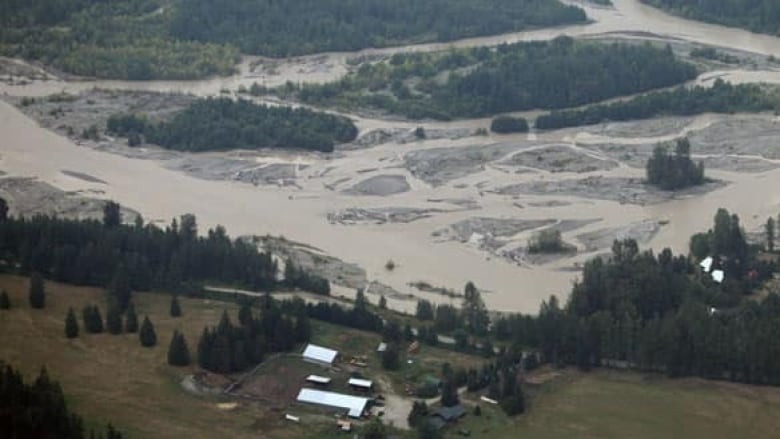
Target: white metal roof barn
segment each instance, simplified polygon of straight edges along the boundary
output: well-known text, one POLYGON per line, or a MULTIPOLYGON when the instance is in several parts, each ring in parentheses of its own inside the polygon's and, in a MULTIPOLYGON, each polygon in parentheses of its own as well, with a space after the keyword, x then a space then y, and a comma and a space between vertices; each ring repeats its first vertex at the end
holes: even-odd
POLYGON ((337 351, 312 344, 306 345, 306 347, 302 355, 304 360, 312 362, 330 365, 333 363, 338 354, 337 351))
POLYGON ((365 410, 369 400, 366 398, 318 390, 312 389, 304 388, 298 393, 297 401, 302 402, 326 406, 347 410, 349 416, 355 418, 360 418, 365 410))

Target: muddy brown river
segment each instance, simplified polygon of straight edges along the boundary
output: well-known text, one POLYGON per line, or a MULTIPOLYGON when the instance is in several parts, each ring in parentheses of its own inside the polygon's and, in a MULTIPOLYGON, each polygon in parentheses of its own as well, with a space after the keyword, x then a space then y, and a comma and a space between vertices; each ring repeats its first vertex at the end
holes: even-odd
MULTIPOLYGON (((369 280, 380 282, 400 292, 443 302, 451 299, 408 286, 418 281, 459 290, 470 279, 482 289, 488 307, 495 310, 537 312, 541 300, 552 294, 565 297, 578 274, 576 267, 590 257, 606 252, 613 237, 641 237, 643 248, 686 250, 689 236, 708 227, 717 208, 725 207, 739 214, 747 231, 756 231, 768 216, 780 213, 780 163, 769 145, 761 154, 747 149, 732 157, 731 145, 717 145, 701 153, 700 159, 719 160, 707 173, 725 184, 709 191, 671 200, 657 200, 654 194, 620 192, 644 175, 642 169, 605 143, 625 148, 669 140, 683 134, 703 132, 738 117, 746 134, 767 141, 767 133, 778 122, 773 115, 747 116, 704 115, 688 119, 670 119, 604 127, 517 136, 472 136, 411 142, 394 140, 371 147, 344 151, 329 158, 290 154, 257 156, 258 164, 293 164, 295 185, 284 186, 202 178, 169 165, 165 160, 134 158, 77 144, 45 128, 6 102, 0 102, 0 170, 11 176, 33 176, 58 188, 116 200, 142 213, 146 219, 166 221, 185 212, 196 213, 201 231, 217 224, 225 225, 231 234, 282 235, 364 268, 369 280), (510 257, 538 228, 525 228, 518 221, 560 226, 565 240, 578 248, 578 254, 540 263, 510 257), (328 219, 353 208, 372 213, 400 208, 429 212, 410 222, 376 221, 345 224, 328 219), (567 167, 566 160, 545 167, 519 159, 518 153, 528 154, 554 147, 596 166, 592 171, 580 172, 567 167), (348 189, 405 180, 406 184, 387 196, 356 195, 348 189), (746 172, 726 163, 735 158, 762 163, 761 172, 746 172), (397 265, 391 272, 384 268, 389 258, 397 265), (95 177, 95 182, 77 178, 78 173, 95 177)), ((579 3, 594 21, 590 24, 464 40, 452 43, 315 55, 278 61, 272 71, 251 69, 257 58, 245 58, 239 75, 193 82, 45 81, 22 86, 0 85, 0 92, 17 96, 38 96, 60 91, 80 92, 94 87, 177 92, 212 95, 256 82, 272 86, 288 80, 318 82, 336 79, 347 71, 347 59, 355 56, 385 54, 407 50, 433 50, 549 38, 564 34, 583 37, 619 34, 625 37, 690 41, 780 57, 780 38, 675 18, 632 0, 613 0, 615 8, 600 8, 579 3)), ((736 69, 720 72, 724 78, 738 82, 780 82, 780 74, 776 70, 744 71, 736 69)), ((356 117, 362 133, 378 129, 410 130, 419 124, 356 117)), ((487 120, 424 124, 427 130, 470 130, 486 126, 487 120)), ((415 301, 389 298, 392 308, 413 311, 415 301)))

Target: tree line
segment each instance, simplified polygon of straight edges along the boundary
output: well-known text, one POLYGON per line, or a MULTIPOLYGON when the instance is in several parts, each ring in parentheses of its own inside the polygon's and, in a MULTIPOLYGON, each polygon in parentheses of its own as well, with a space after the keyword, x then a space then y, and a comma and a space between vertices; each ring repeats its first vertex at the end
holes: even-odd
POLYGON ((26 383, 21 372, 8 365, 0 362, 0 432, 4 438, 13 439, 33 438, 94 439, 121 439, 125 436, 109 423, 104 431, 97 432, 85 427, 83 419, 69 409, 59 382, 50 378, 45 368, 41 370, 37 378, 31 383, 26 383))
POLYGON ((236 149, 279 148, 296 148, 326 152, 332 152, 336 143, 350 142, 356 138, 358 131, 355 125, 348 118, 313 111, 305 108, 277 107, 255 104, 245 99, 209 98, 197 100, 168 120, 153 122, 143 114, 114 114, 107 120, 107 131, 113 134, 128 137, 130 144, 139 143, 138 136, 142 136, 145 141, 170 149, 188 151, 206 151, 236 149))
POLYGON ((705 182, 704 167, 703 162, 694 163, 690 156, 691 145, 687 138, 677 139, 674 154, 670 154, 666 145, 658 145, 654 148, 652 156, 647 161, 646 168, 647 182, 668 191, 672 191, 703 184, 705 182))
POLYGON ((643 2, 689 18, 731 26, 742 27, 757 32, 768 33, 776 35, 780 34, 780 4, 772 0, 752 0, 700 1, 694 2, 687 0, 640 0, 643 2))
POLYGON ((653 92, 626 100, 607 104, 598 104, 575 110, 555 111, 539 116, 535 122, 535 128, 545 130, 596 124, 608 121, 622 121, 651 118, 658 116, 685 116, 710 112, 723 113, 775 111, 780 107, 777 93, 755 84, 743 84, 733 85, 718 78, 712 87, 697 86, 693 87, 680 87, 673 90, 653 92))
POLYGON ((423 2, 412 0, 325 0, 311 1, 299 0, 280 2, 269 0, 227 0, 217 3, 207 0, 189 0, 185 7, 177 8, 171 23, 171 35, 182 40, 235 45, 244 53, 281 57, 329 51, 351 51, 369 47, 383 47, 497 34, 537 27, 585 22, 587 17, 580 8, 564 5, 556 0, 431 0, 423 2))
MULTIPOLYGON (((337 82, 321 85, 304 85, 297 93, 298 98, 307 103, 354 107, 371 107, 403 115, 412 119, 429 118, 440 119, 481 117, 508 112, 536 109, 556 109, 582 105, 611 98, 680 84, 696 77, 697 72, 694 66, 678 59, 669 47, 661 48, 646 44, 611 44, 577 41, 569 37, 560 37, 548 42, 525 42, 501 45, 496 48, 453 49, 447 52, 396 54, 387 61, 372 65, 366 64, 337 82), (443 81, 440 76, 445 72, 449 73, 443 81)), ((289 93, 289 86, 276 91, 282 94, 289 93)))
MULTIPOLYGON (((131 291, 148 291, 152 289, 190 293, 199 291, 202 283, 213 282, 255 290, 270 291, 283 285, 277 277, 279 272, 277 264, 270 253, 259 251, 257 245, 250 240, 231 239, 222 225, 210 229, 205 236, 199 236, 196 217, 189 214, 173 220, 169 226, 161 228, 153 224, 144 224, 140 216, 133 225, 122 223, 118 204, 109 202, 105 209, 103 222, 92 220, 73 220, 44 216, 29 218, 7 218, 0 222, 0 252, 5 270, 17 271, 22 274, 39 273, 54 280, 73 284, 106 287, 110 298, 123 312, 130 301, 131 291)), ((307 273, 308 283, 287 284, 306 289, 315 278, 318 288, 316 292, 323 293, 330 289, 323 286, 327 281, 307 273)))

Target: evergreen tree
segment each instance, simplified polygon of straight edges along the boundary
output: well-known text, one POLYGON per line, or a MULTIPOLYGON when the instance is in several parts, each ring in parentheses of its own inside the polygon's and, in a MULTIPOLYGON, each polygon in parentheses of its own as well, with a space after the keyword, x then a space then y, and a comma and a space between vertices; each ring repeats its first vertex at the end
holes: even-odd
POLYGON ((380 418, 374 418, 365 424, 361 430, 362 435, 360 436, 364 439, 387 439, 387 430, 380 418))
POLYGON ((427 417, 429 413, 428 407, 425 401, 414 401, 412 408, 407 418, 408 425, 411 427, 414 427, 418 426, 420 422, 427 422, 427 417))
POLYGON ((140 342, 143 347, 151 347, 155 346, 157 342, 157 337, 153 325, 147 316, 145 316, 140 328, 139 334, 139 338, 140 342))
POLYGON ((103 321, 98 307, 93 305, 88 305, 83 308, 82 312, 82 316, 84 327, 86 332, 94 334, 103 332, 103 321))
POLYGON ((29 302, 32 308, 39 309, 44 308, 45 304, 46 296, 44 288, 44 281, 40 273, 33 273, 33 274, 30 280, 29 289, 29 302))
POLYGON ((396 343, 388 343, 386 350, 382 354, 382 365, 384 369, 391 370, 395 370, 399 368, 400 364, 400 358, 399 349, 396 343))
POLYGON ((239 309, 238 316, 239 323, 243 326, 247 326, 251 323, 253 319, 251 307, 249 303, 243 303, 239 309))
POLYGON ((79 328, 77 319, 73 308, 69 308, 65 321, 65 334, 67 338, 76 338, 79 333, 79 328))
POLYGON ((123 326, 122 317, 120 311, 115 303, 111 303, 108 307, 106 318, 106 328, 110 334, 117 335, 122 333, 123 326))
POLYGON ((489 319, 485 305, 478 290, 472 282, 468 282, 464 289, 464 297, 462 309, 467 329, 473 334, 482 335, 486 333, 489 323, 489 319))
POLYGON ((131 287, 127 267, 123 264, 120 263, 115 271, 108 290, 109 301, 115 301, 121 312, 125 311, 131 299, 131 287))
POLYGON ((0 292, 0 309, 6 309, 6 310, 11 308, 10 298, 5 290, 2 290, 2 292, 0 292))
POLYGON ((387 301, 384 295, 381 295, 378 303, 378 307, 381 309, 386 309, 387 307, 387 301))
POLYGON ((105 227, 110 228, 119 226, 122 222, 121 212, 119 204, 113 201, 107 201, 103 208, 103 223, 105 227))
POLYGON ((452 379, 445 379, 442 384, 441 395, 441 402, 442 406, 447 407, 451 407, 459 404, 459 398, 456 386, 452 379))
POLYGON ((136 333, 138 330, 138 323, 137 316, 134 305, 131 301, 126 312, 125 323, 125 331, 128 333, 136 333))
POLYGON ((184 336, 175 329, 168 351, 168 364, 174 366, 188 366, 190 363, 190 354, 184 336))
POLYGON ((170 307, 170 316, 173 317, 180 317, 182 314, 180 306, 177 295, 173 295, 171 300, 170 307))
POLYGON ((8 216, 8 206, 6 201, 4 198, 0 197, 0 222, 4 222, 7 220, 8 216))
POLYGON ((767 250, 771 252, 774 251, 775 231, 775 221, 771 216, 767 221, 765 226, 766 234, 767 246, 767 250))
POLYGON ((427 300, 421 299, 417 301, 416 313, 416 317, 421 320, 425 321, 434 320, 434 308, 431 302, 427 300))

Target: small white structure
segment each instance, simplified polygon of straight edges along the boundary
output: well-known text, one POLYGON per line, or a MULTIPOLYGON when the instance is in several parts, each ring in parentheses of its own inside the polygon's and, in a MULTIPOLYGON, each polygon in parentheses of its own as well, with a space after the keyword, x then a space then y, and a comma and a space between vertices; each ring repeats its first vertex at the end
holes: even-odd
POLYGON ((369 398, 359 397, 314 389, 302 388, 298 394, 297 401, 301 402, 314 404, 343 409, 347 411, 348 416, 355 418, 360 418, 363 414, 369 401, 369 398))
POLYGON ((316 345, 312 344, 308 344, 302 354, 304 360, 310 362, 329 366, 332 365, 338 355, 337 351, 316 345))
POLYGON ((699 264, 703 271, 709 273, 711 269, 713 262, 713 258, 709 256, 704 259, 699 264))
POLYGON ((369 380, 356 378, 350 378, 347 383, 351 386, 359 388, 363 390, 371 390, 373 386, 373 382, 369 380))
POLYGON ((713 280, 717 283, 722 283, 725 277, 724 271, 720 270, 713 270, 711 274, 713 280))
POLYGON ((315 375, 309 375, 306 379, 306 381, 310 382, 315 384, 324 385, 330 384, 332 378, 315 375))
POLYGON ((286 414, 285 416, 286 420, 292 421, 297 423, 300 422, 300 418, 297 416, 292 415, 290 414, 286 414))
POLYGON ((380 353, 384 353, 387 349, 387 344, 384 342, 380 342, 377 348, 377 352, 380 353))
POLYGON ((481 396, 480 399, 481 400, 490 404, 497 405, 498 403, 499 402, 486 396, 481 396))

